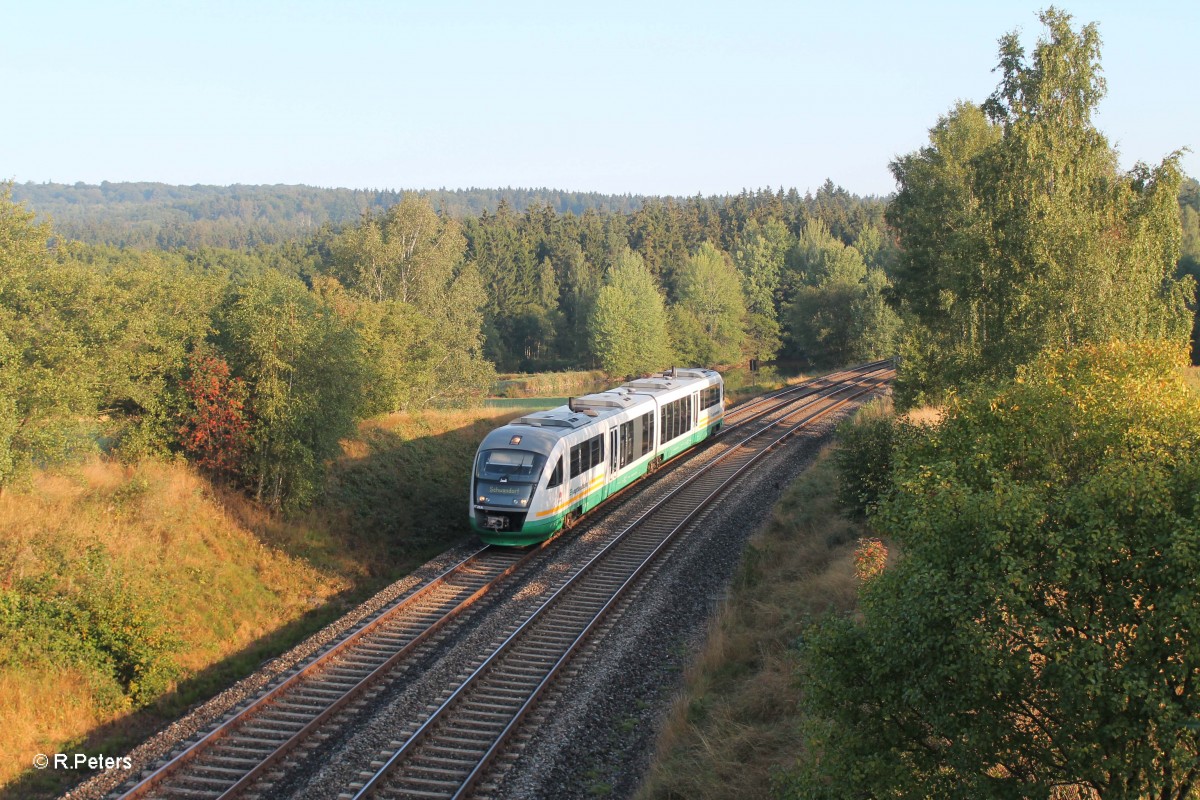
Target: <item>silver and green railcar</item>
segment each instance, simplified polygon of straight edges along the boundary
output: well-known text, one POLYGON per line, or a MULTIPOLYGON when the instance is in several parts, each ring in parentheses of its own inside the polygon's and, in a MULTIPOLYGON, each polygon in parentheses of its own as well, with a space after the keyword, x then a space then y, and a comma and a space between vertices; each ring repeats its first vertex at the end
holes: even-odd
POLYGON ((630 382, 613 389, 576 398, 564 406, 523 416, 489 433, 478 448, 471 484, 470 524, 483 540, 491 544, 528 545, 543 541, 649 471, 714 434, 724 424, 723 382, 714 369, 678 369, 630 382))

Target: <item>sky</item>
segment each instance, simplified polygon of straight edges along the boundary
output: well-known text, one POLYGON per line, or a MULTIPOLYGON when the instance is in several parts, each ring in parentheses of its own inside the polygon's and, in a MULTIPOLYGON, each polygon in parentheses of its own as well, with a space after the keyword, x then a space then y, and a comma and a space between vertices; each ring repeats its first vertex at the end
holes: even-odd
MULTIPOLYGON (((377 189, 540 187, 621 194, 723 194, 764 187, 816 190, 827 178, 858 195, 895 191, 888 163, 928 142, 928 129, 959 100, 982 102, 996 88, 998 39, 1016 29, 1029 49, 1043 31, 1036 14, 1045 2, 719 2, 545 2, 302 0, 38 2, 0 0, 0 51, 6 80, 0 108, 0 180, 46 182, 156 181, 180 184, 288 184, 377 189)), ((1121 165, 1154 162, 1185 146, 1184 172, 1200 177, 1200 90, 1194 66, 1200 2, 1061 2, 1078 23, 1098 23, 1108 92, 1096 122, 1120 153, 1121 165)))

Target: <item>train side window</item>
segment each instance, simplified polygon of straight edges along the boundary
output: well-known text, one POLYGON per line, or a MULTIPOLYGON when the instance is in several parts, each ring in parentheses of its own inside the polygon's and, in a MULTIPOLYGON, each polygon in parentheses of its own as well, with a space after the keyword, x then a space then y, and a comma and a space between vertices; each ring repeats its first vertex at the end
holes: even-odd
POLYGON ((604 439, 602 435, 593 438, 591 441, 591 466, 603 463, 604 459, 604 439))
POLYGON ((561 485, 563 478, 563 458, 560 456, 554 469, 550 476, 547 484, 547 488, 554 488, 561 485))
POLYGON ((661 413, 661 444, 671 441, 692 429, 694 403, 691 395, 672 402, 663 407, 661 413))
POLYGON ((583 450, 585 445, 577 445, 571 448, 570 455, 570 476, 574 478, 581 474, 586 469, 583 465, 583 450))

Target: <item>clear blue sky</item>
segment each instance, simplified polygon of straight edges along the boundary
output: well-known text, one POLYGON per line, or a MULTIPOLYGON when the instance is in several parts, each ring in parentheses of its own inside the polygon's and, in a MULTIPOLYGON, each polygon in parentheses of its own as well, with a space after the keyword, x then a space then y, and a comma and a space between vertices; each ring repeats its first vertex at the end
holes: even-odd
MULTIPOLYGON (((996 85, 997 39, 1018 27, 1029 46, 1041 31, 1035 12, 1046 3, 760 2, 466 2, 213 0, 209 2, 0 0, 0 34, 5 78, 0 129, 0 179, 71 182, 148 180, 182 184, 285 183, 371 188, 544 186, 615 193, 710 194, 764 186, 815 189, 828 177, 857 194, 893 191, 888 161, 925 143, 929 127, 959 99, 983 101, 996 85)), ((1129 167, 1135 160, 1154 161, 1184 145, 1200 151, 1200 92, 1195 55, 1200 26, 1200 2, 1061 2, 1078 22, 1099 22, 1108 90, 1097 121, 1129 167)), ((1187 173, 1200 176, 1200 156, 1192 152, 1183 161, 1187 173)))

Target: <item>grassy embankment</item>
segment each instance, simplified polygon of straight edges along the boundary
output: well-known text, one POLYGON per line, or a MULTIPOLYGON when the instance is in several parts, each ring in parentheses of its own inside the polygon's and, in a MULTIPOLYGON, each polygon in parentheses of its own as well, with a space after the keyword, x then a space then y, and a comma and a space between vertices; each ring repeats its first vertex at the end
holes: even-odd
POLYGON ((29 769, 35 753, 78 752, 121 754, 135 741, 194 702, 211 695, 345 611, 353 603, 467 534, 462 522, 463 482, 480 437, 515 413, 504 409, 474 409, 394 415, 365 423, 330 472, 325 497, 313 511, 285 518, 269 515, 235 492, 215 487, 184 464, 149 461, 130 466, 99 460, 38 473, 0 495, 0 753, 0 795, 16 798, 47 796, 73 776, 29 769))
POLYGON ((655 762, 639 794, 639 798, 769 798, 772 770, 792 763, 800 752, 797 716, 800 691, 794 676, 798 664, 795 643, 816 616, 829 611, 846 612, 854 608, 857 588, 853 567, 854 544, 866 529, 842 516, 836 507, 834 471, 828 448, 805 474, 785 492, 765 529, 752 536, 725 605, 711 623, 706 643, 685 676, 685 687, 676 699, 660 738, 655 762))
POLYGON ((500 375, 492 390, 493 398, 507 400, 551 400, 603 390, 610 387, 614 382, 601 371, 592 369, 591 371, 577 371, 534 373, 516 373, 500 375))
MULTIPOLYGON (((872 535, 866 525, 843 516, 836 498, 837 476, 830 445, 780 499, 768 524, 752 536, 724 606, 710 624, 707 642, 685 674, 685 686, 675 701, 660 737, 655 761, 639 794, 639 798, 769 798, 773 771, 792 764, 802 752, 798 706, 802 690, 794 677, 799 664, 796 646, 808 625, 824 613, 849 613, 855 609, 859 582, 855 575, 854 556, 858 539, 872 535)), ((890 413, 890 405, 878 406, 872 413, 890 413)))

